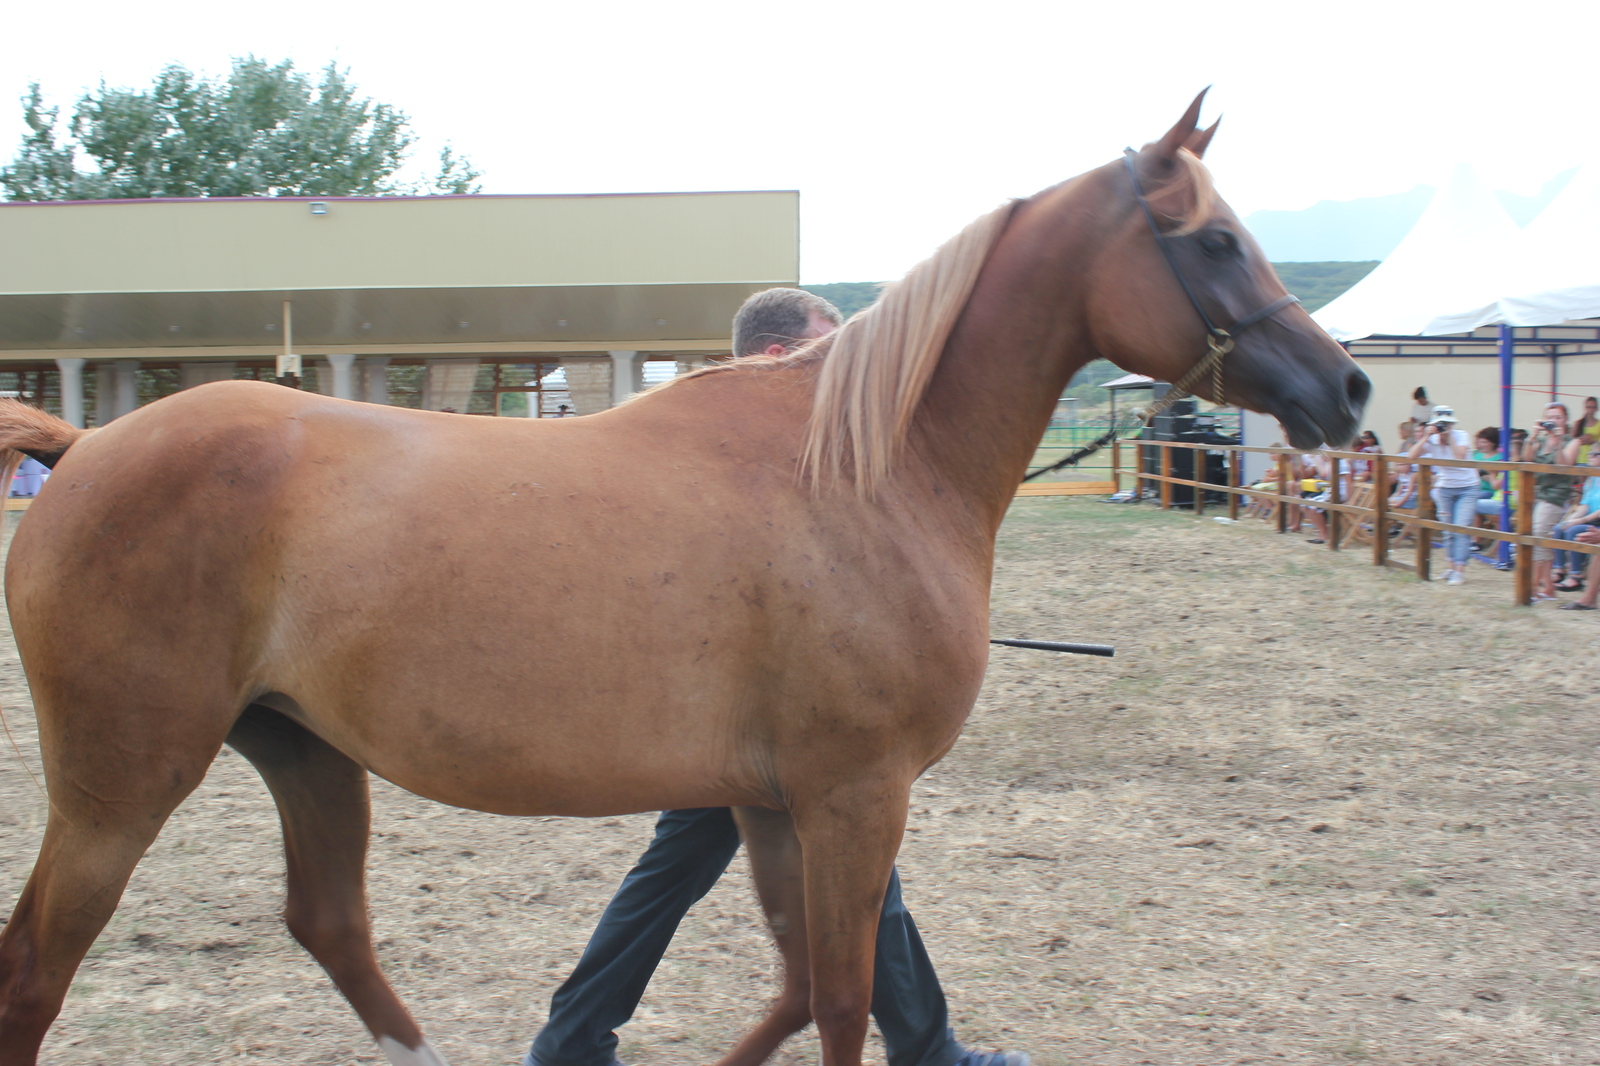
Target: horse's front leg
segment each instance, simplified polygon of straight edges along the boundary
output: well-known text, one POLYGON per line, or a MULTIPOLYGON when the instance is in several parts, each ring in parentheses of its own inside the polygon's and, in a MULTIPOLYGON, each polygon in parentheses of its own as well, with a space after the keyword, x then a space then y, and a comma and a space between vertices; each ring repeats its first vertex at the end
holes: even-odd
POLYGON ((809 953, 807 948, 802 853, 790 814, 759 808, 734 808, 734 814, 748 853, 758 898, 784 962, 783 989, 765 1019, 715 1066, 760 1066, 785 1040, 811 1022, 809 953))
POLYGON ((907 817, 910 781, 872 775, 866 779, 843 782, 813 781, 794 799, 792 811, 803 855, 805 907, 811 978, 811 1011, 821 1037, 823 1066, 859 1066, 870 1012, 877 924, 907 817))

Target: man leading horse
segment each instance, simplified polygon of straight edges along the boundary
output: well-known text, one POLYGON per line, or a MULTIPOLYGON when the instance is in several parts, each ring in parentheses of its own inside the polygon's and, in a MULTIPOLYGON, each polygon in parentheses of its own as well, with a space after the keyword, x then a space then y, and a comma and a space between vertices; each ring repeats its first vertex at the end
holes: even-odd
MULTIPOLYGON (((630 1019, 684 915, 722 876, 740 845, 740 833, 728 807, 666 811, 659 817, 653 840, 607 906, 576 968, 552 998, 549 1020, 524 1058, 524 1066, 618 1066, 616 1029, 630 1019)), ((889 1066, 1029 1066, 1029 1056, 1021 1053, 988 1053, 964 1049, 949 1028, 945 997, 913 919, 903 904, 897 870, 892 873, 877 928, 871 1009, 884 1040, 889 1066)), ((765 1021, 719 1062, 718 1066, 757 1066, 784 1040, 811 1022, 805 948, 790 916, 804 906, 797 883, 757 871, 756 884, 763 908, 785 958, 785 988, 765 1021)), ((780 356, 839 327, 843 317, 829 301, 803 290, 776 287, 750 296, 733 320, 734 351, 739 356, 780 356)))

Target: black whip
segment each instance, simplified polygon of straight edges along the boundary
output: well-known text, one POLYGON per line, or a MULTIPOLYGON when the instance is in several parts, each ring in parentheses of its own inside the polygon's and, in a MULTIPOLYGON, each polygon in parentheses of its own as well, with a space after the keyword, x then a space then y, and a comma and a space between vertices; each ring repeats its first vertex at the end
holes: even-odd
POLYGON ((1024 483, 1045 474, 1076 464, 1084 458, 1104 448, 1117 438, 1120 429, 1114 428, 1086 446, 1078 449, 1063 459, 1049 466, 1029 472, 1021 479, 1024 483))
POLYGON ((1027 649, 1081 654, 1106 657, 1112 657, 1115 653, 1114 645, 1007 639, 991 639, 989 643, 1003 646, 1027 649))

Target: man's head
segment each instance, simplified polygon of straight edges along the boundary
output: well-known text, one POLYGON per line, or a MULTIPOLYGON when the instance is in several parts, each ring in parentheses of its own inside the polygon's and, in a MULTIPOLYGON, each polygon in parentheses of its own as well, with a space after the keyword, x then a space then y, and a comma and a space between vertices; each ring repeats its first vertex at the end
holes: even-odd
POLYGON ((837 328, 842 321, 841 313, 826 299, 801 289, 772 288, 748 297, 733 319, 733 349, 736 356, 761 355, 780 355, 808 340, 823 336, 837 328))

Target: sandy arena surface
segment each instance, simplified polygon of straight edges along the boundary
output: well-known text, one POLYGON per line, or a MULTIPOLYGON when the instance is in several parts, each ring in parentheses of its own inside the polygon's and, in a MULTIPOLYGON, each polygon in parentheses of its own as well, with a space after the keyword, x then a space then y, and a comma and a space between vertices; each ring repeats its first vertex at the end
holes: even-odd
MULTIPOLYGON (((1266 530, 1083 500, 1033 499, 1016 505, 1004 531, 995 582, 994 634, 1115 642, 1116 660, 995 649, 986 686, 962 742, 918 786, 901 862, 906 895, 942 974, 957 1034, 972 1045, 1029 1050, 1041 1066, 1252 1063, 1600 1064, 1600 846, 1595 757, 1600 738, 1595 616, 1510 606, 1506 577, 1475 565, 1469 586, 1428 585, 1266 530)), ((280 925, 282 877, 276 816, 259 778, 227 750, 139 867, 117 915, 87 958, 43 1055, 47 1064, 381 1063, 344 1000, 280 925)), ((651 815, 602 820, 506 819, 438 807, 376 780, 370 899, 387 973, 442 1053, 456 1066, 516 1063, 615 884, 649 838, 651 815)), ((687 921, 634 1021, 620 1032, 625 1062, 677 1066, 707 1063, 756 1017, 775 988, 775 964, 740 860, 687 921)), ((8 913, 34 859, 46 806, 13 753, 0 749, 0 913, 8 913)), ((38 768, 31 711, 8 630, 0 654, 0 694, 25 759, 38 768)), ((815 1039, 806 1033, 779 1052, 784 1064, 816 1061, 815 1039)))

